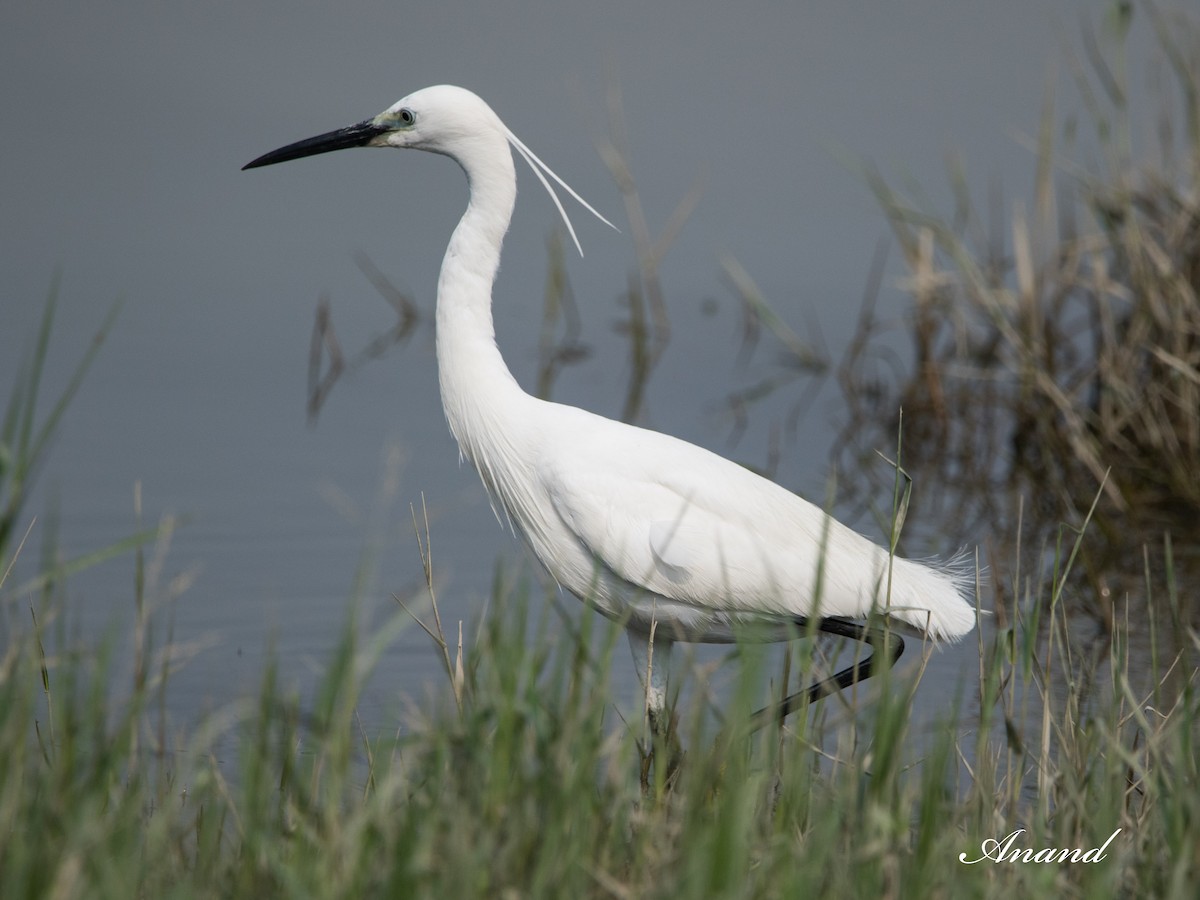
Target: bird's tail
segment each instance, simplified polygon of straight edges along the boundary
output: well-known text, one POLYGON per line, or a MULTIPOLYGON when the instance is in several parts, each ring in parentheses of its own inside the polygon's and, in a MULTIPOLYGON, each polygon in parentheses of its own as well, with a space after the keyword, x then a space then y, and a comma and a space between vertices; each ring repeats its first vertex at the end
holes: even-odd
POLYGON ((948 561, 903 559, 895 557, 889 560, 890 571, 885 570, 878 595, 883 598, 882 611, 918 629, 933 639, 958 640, 975 628, 977 616, 974 602, 978 573, 973 557, 968 551, 961 551, 948 561))

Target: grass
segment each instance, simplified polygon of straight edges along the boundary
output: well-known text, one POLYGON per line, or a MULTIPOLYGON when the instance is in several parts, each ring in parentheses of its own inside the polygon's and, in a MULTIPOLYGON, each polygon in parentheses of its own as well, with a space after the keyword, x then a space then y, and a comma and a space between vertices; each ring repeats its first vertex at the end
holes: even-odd
MULTIPOLYGON (((592 897, 919 896, 1191 897, 1200 874, 1199 696, 1187 655, 1157 657, 1148 671, 1135 671, 1120 629, 1104 653, 1071 662, 1084 678, 1051 678, 1061 659, 1082 647, 1056 599, 1068 578, 1069 542, 1058 558, 982 644, 979 680, 939 722, 913 724, 911 703, 921 684, 911 668, 838 708, 830 706, 749 739, 736 712, 761 706, 773 689, 760 664, 745 663, 720 716, 700 699, 680 713, 688 751, 676 786, 642 791, 636 729, 618 715, 607 674, 619 634, 593 615, 557 622, 553 606, 502 592, 463 654, 459 703, 408 711, 396 732, 368 734, 356 716, 356 702, 371 668, 408 617, 402 612, 363 646, 350 622, 309 707, 281 691, 268 664, 259 695, 173 735, 161 728, 160 678, 141 679, 114 697, 106 671, 114 653, 77 648, 48 660, 32 629, 8 647, 0 664, 0 891, 5 896, 570 896, 592 897), (1022 829, 1017 848, 1098 848, 1119 828, 1102 861, 1092 864, 961 863, 980 856, 982 843, 1022 829), (214 747, 235 734, 234 757, 218 760, 214 747)), ((1169 569, 1161 585, 1151 575, 1153 636, 1166 647, 1181 603, 1169 569)), ((148 625, 135 640, 153 644, 154 628, 148 625)))
MULTIPOLYGON (((956 705, 931 722, 913 716, 925 666, 904 666, 869 689, 834 698, 750 737, 747 716, 804 675, 774 668, 751 647, 735 655, 733 683, 717 703, 699 688, 677 710, 687 753, 674 785, 640 783, 640 713, 611 695, 610 665, 627 665, 622 638, 610 623, 498 583, 487 615, 464 641, 421 612, 447 670, 442 698, 396 711, 391 725, 364 725, 356 711, 370 672, 411 618, 403 609, 364 639, 351 613, 313 701, 300 702, 265 664, 258 694, 182 727, 171 726, 163 697, 182 650, 173 640, 170 608, 183 585, 160 578, 172 524, 146 529, 82 559, 61 562, 49 537, 37 576, 17 585, 12 563, 28 549, 27 493, 91 354, 45 414, 38 395, 53 318, 53 293, 30 359, 14 388, 0 430, 0 597, 6 623, 28 605, 28 625, 11 629, 0 664, 0 897, 402 896, 745 897, 1193 897, 1200 877, 1200 702, 1191 555, 1195 553, 1197 320, 1200 124, 1194 26, 1149 10, 1177 88, 1181 144, 1155 172, 1131 172, 1120 77, 1100 77, 1092 96, 1110 167, 1073 180, 1064 205, 1053 183, 1052 116, 1046 115, 1033 217, 1013 213, 1007 241, 985 238, 962 192, 961 216, 940 219, 873 180, 911 271, 915 365, 894 391, 868 384, 877 332, 871 315, 837 375, 861 421, 849 447, 893 446, 894 412, 903 405, 905 469, 993 527, 987 549, 992 572, 978 599, 995 614, 978 634, 979 670, 963 679, 956 705), (94 644, 74 636, 62 579, 108 554, 136 553, 135 627, 125 640, 94 644), (1015 849, 1107 850, 1098 863, 969 862, 1011 835, 1015 849), (114 660, 134 659, 131 677, 114 690, 114 660)), ((662 294, 655 254, 640 254, 628 298, 630 339, 653 370, 662 294)), ((792 374, 821 367, 758 297, 755 321, 795 350, 792 374)), ((571 352, 557 357, 553 332, 545 335, 546 389, 579 347, 563 307, 571 352)), ((416 550, 433 583, 426 524, 416 550)), ((636 413, 644 385, 631 386, 625 408, 636 413)))

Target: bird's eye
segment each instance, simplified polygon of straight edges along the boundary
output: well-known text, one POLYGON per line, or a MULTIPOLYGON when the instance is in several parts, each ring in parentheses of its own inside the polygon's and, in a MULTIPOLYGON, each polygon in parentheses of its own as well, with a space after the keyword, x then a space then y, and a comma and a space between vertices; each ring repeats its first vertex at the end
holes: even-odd
POLYGON ((410 126, 414 124, 416 119, 415 113, 410 108, 402 108, 398 113, 398 119, 401 124, 405 126, 410 126))

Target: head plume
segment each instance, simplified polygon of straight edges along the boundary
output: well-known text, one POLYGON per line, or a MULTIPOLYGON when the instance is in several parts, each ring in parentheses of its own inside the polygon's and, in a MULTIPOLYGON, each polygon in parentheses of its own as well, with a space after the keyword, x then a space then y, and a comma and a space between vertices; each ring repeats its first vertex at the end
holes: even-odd
POLYGON ((602 222, 618 231, 617 227, 595 209, 586 201, 521 141, 505 125, 504 133, 511 146, 527 163, 550 196, 579 253, 583 255, 582 247, 567 213, 547 175, 588 211, 602 222))

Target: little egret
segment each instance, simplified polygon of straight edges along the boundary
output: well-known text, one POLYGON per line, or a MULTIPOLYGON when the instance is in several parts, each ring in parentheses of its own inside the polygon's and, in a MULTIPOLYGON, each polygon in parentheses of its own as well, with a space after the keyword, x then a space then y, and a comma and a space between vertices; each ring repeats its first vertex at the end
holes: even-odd
POLYGON ((885 629, 852 622, 881 612, 934 638, 957 639, 972 630, 976 613, 964 598, 968 586, 963 566, 899 559, 790 491, 716 454, 673 437, 530 396, 522 390, 504 363, 494 338, 491 293, 516 196, 516 176, 511 148, 523 157, 552 198, 577 248, 580 242, 547 175, 599 219, 605 220, 506 128, 494 111, 473 92, 453 86, 434 86, 413 93, 371 119, 277 149, 245 165, 249 169, 351 147, 411 148, 442 154, 456 161, 468 177, 469 201, 445 252, 437 288, 436 349, 443 412, 463 456, 477 468, 498 516, 500 510, 560 585, 626 627, 645 692, 648 717, 656 732, 665 724, 669 651, 674 641, 726 643, 750 632, 756 639, 783 640, 800 635, 810 618, 815 628, 872 644, 873 655, 756 715, 785 715, 805 696, 813 700, 871 675, 873 658, 882 653, 890 667, 903 651, 903 639, 885 629))

